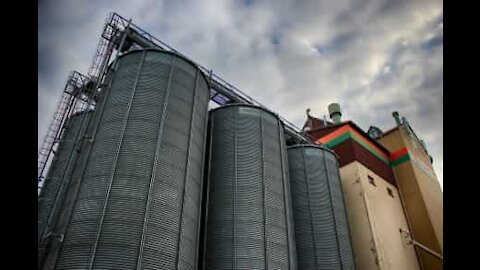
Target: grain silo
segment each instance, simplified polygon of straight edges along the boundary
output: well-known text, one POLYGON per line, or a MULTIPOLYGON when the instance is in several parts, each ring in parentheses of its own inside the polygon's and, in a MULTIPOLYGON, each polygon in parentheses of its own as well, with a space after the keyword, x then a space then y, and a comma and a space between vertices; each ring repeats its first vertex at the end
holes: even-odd
POLYGON ((320 146, 308 145, 297 145, 288 148, 288 154, 292 200, 295 225, 295 236, 299 269, 355 269, 352 247, 343 196, 342 192, 337 159, 332 151, 320 146))
POLYGON ((93 113, 91 110, 87 112, 80 112, 72 115, 65 121, 63 133, 62 133, 50 167, 39 195, 37 204, 38 210, 37 226, 38 230, 38 262, 42 265, 44 254, 47 248, 48 243, 51 238, 54 225, 57 219, 67 189, 70 181, 70 177, 79 153, 78 143, 82 138, 85 131, 85 127, 93 113))
POLYGON ((276 115, 261 108, 250 105, 240 104, 220 107, 210 111, 208 156, 209 160, 207 176, 208 184, 205 245, 203 250, 204 262, 204 269, 296 269, 295 247, 286 151, 283 125, 276 115))
POLYGON ((86 166, 59 251, 55 269, 196 269, 202 178, 209 94, 208 82, 202 72, 191 62, 173 53, 153 49, 132 51, 119 57, 110 86, 105 94, 105 104, 98 119, 98 129, 95 134, 86 166))
MULTIPOLYGON (((78 195, 78 191, 91 149, 92 142, 92 138, 94 131, 98 125, 98 119, 101 114, 104 100, 105 100, 105 91, 101 91, 95 98, 97 102, 95 106, 96 110, 88 114, 89 117, 85 119, 84 127, 87 126, 86 132, 82 132, 83 139, 79 141, 77 148, 78 152, 77 158, 73 164, 73 168, 69 175, 69 183, 65 190, 65 194, 61 203, 61 207, 58 212, 56 220, 50 226, 51 236, 46 246, 46 252, 45 256, 39 256, 39 269, 47 270, 54 269, 58 256, 59 250, 61 246, 67 225, 72 213, 73 205, 78 195)), ((112 76, 110 71, 105 82, 109 82, 108 78, 112 76)), ((106 86, 101 88, 104 90, 106 86)))

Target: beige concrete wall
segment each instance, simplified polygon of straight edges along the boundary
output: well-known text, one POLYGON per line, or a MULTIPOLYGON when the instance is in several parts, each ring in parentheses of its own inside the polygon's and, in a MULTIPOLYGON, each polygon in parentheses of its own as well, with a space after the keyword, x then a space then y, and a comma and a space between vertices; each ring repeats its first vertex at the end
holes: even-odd
POLYGON ((354 253, 356 266, 358 270, 375 270, 380 269, 377 263, 376 249, 375 244, 370 226, 367 209, 363 199, 363 188, 360 182, 357 162, 353 162, 348 165, 344 166, 340 169, 340 173, 345 203, 352 242, 352 246, 354 253))
POLYGON ((389 133, 384 136, 377 139, 377 141, 381 144, 391 152, 395 152, 395 151, 404 147, 404 143, 401 136, 400 135, 400 130, 401 129, 397 128, 395 130, 389 133))
MULTIPOLYGON (((410 228, 414 238, 421 243, 438 252, 440 252, 440 248, 430 221, 430 216, 424 203, 424 197, 421 193, 415 173, 411 162, 406 162, 396 167, 395 172, 402 195, 404 204, 410 224, 410 228)), ((419 256, 422 269, 427 270, 437 270, 442 269, 442 263, 437 259, 420 248, 416 248, 419 256)))
POLYGON ((402 128, 401 132, 402 140, 410 153, 412 166, 415 177, 417 180, 420 192, 423 198, 426 210, 437 239, 441 253, 443 253, 443 193, 433 168, 427 155, 415 146, 415 141, 418 145, 419 142, 410 138, 402 128))
POLYGON ((406 220, 397 189, 392 185, 385 181, 380 177, 358 162, 354 162, 345 166, 340 169, 349 224, 352 236, 352 242, 357 265, 358 269, 390 269, 394 270, 413 269, 420 269, 414 249, 412 245, 408 245, 400 233, 399 228, 408 229, 406 220), (368 176, 374 177, 376 187, 369 183, 368 176), (388 194, 387 188, 392 189, 393 197, 388 194))
MULTIPOLYGON (((386 148, 393 152, 407 146, 410 156, 410 160, 395 167, 394 171, 407 213, 407 217, 413 234, 416 240, 439 253, 443 254, 443 193, 432 166, 428 157, 419 146, 420 142, 407 134, 403 127, 388 134, 379 140, 386 148)), ((422 269, 428 270, 433 269, 433 270, 442 269, 442 262, 420 248, 416 248, 421 261, 422 269)))
POLYGON ((437 180, 433 179, 427 175, 421 170, 415 166, 413 166, 414 172, 418 181, 420 191, 424 199, 425 207, 434 231, 437 240, 439 245, 440 253, 443 253, 443 193, 440 188, 438 184, 437 180))

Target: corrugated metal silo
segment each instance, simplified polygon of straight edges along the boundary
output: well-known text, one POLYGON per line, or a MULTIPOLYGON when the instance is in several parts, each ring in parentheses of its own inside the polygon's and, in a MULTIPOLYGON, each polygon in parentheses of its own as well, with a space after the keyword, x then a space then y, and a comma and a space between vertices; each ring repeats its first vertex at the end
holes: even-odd
POLYGON ((54 227, 63 204, 71 178, 71 175, 77 160, 81 154, 79 143, 84 135, 86 125, 94 112, 88 111, 85 116, 85 112, 76 113, 67 119, 65 123, 65 128, 62 135, 53 160, 45 179, 43 186, 39 195, 37 204, 38 210, 38 218, 37 222, 38 230, 38 263, 39 269, 43 264, 44 258, 48 250, 50 242, 54 237, 54 227))
POLYGON ((332 151, 319 146, 307 145, 296 145, 288 148, 288 155, 293 206, 293 210, 295 221, 295 232, 298 262, 299 269, 355 269, 352 247, 341 185, 337 158, 332 151))
POLYGON ((84 112, 74 114, 67 119, 64 125, 65 127, 57 148, 56 152, 51 164, 38 198, 38 217, 37 221, 38 231, 38 240, 39 264, 43 257, 49 237, 51 233, 61 207, 64 196, 69 183, 71 174, 79 152, 78 146, 78 142, 82 137, 85 132, 85 127, 93 113, 90 111, 85 114, 84 112), (84 128, 81 130, 82 124, 84 128))
MULTIPOLYGON (((78 152, 77 157, 72 164, 73 167, 69 175, 69 182, 64 192, 64 196, 59 209, 55 222, 52 222, 50 230, 51 234, 46 247, 46 253, 44 258, 39 256, 39 269, 47 270, 54 269, 56 260, 58 255, 58 251, 64 236, 64 230, 71 214, 72 205, 78 192, 78 186, 81 180, 81 176, 88 158, 89 149, 91 145, 90 139, 96 124, 96 119, 98 119, 99 112, 97 110, 93 111, 90 111, 87 118, 85 119, 84 128, 87 127, 86 132, 82 132, 83 139, 79 140, 77 148, 78 152)), ((95 107, 99 108, 100 104, 95 107)))
POLYGON ((208 180, 208 209, 206 215, 206 235, 204 251, 204 269, 296 269, 295 246, 286 150, 283 125, 277 116, 260 108, 248 105, 228 105, 212 110, 210 114, 208 180))
POLYGON ((152 49, 129 52, 119 58, 110 87, 105 94, 105 105, 100 109, 99 124, 87 163, 66 229, 64 240, 61 245, 55 269, 196 269, 202 179, 209 93, 208 83, 203 73, 191 62, 175 54, 152 49))

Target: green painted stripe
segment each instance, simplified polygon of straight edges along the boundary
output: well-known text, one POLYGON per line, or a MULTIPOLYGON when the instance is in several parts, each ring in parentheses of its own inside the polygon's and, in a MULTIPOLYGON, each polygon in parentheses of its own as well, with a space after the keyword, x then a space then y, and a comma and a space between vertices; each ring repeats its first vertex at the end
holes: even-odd
POLYGON ((408 153, 396 159, 391 161, 387 159, 366 143, 364 142, 362 138, 360 138, 355 134, 349 131, 345 133, 332 140, 325 144, 323 145, 326 147, 331 149, 341 143, 351 138, 352 139, 356 141, 358 143, 368 151, 384 162, 386 164, 390 166, 397 166, 411 159, 410 158, 408 154, 408 153))
POLYGON ((397 166, 411 159, 410 158, 410 157, 408 153, 396 159, 391 161, 391 165, 393 166, 397 166))
POLYGON ((350 132, 346 132, 346 133, 332 140, 325 144, 323 145, 329 148, 332 148, 341 143, 350 138, 351 136, 350 132))
POLYGON ((352 138, 366 149, 377 157, 381 160, 388 165, 390 165, 390 161, 384 157, 384 156, 379 153, 374 149, 367 144, 360 138, 354 134, 352 134, 352 138))
POLYGON ((388 165, 391 163, 380 154, 372 148, 356 135, 349 131, 342 135, 332 140, 325 144, 326 147, 331 148, 332 148, 350 138, 354 140, 374 155, 388 165))
POLYGON ((390 161, 389 160, 388 155, 386 154, 376 146, 375 145, 374 143, 370 142, 371 141, 359 133, 354 130, 352 130, 352 134, 357 137, 357 138, 363 142, 364 142, 365 146, 368 146, 370 150, 382 156, 384 160, 390 161))

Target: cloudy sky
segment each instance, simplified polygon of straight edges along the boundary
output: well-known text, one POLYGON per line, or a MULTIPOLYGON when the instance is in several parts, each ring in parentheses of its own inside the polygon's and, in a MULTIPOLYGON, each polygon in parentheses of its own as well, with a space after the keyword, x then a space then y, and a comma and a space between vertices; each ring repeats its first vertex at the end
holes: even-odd
POLYGON ((321 118, 326 115, 328 103, 341 103, 344 120, 352 120, 365 130, 374 125, 386 130, 395 125, 391 112, 396 110, 406 117, 418 135, 424 139, 433 158, 436 172, 443 187, 443 2, 434 0, 350 0, 320 1, 268 0, 264 1, 188 0, 118 0, 114 1, 96 0, 48 0, 39 2, 38 19, 38 145, 42 142, 69 72, 73 70, 86 74, 96 48, 105 19, 112 10, 127 18, 132 18, 134 23, 214 72, 292 122, 301 128, 305 119, 305 108, 311 108, 311 114, 321 118))

